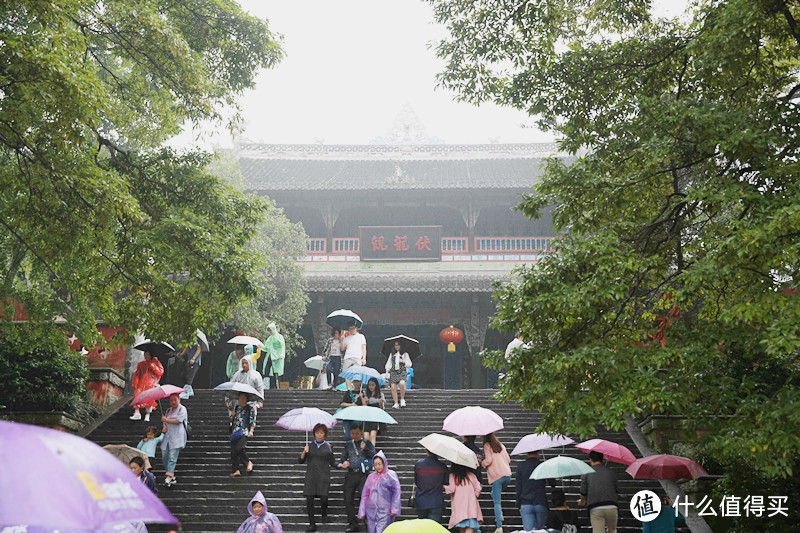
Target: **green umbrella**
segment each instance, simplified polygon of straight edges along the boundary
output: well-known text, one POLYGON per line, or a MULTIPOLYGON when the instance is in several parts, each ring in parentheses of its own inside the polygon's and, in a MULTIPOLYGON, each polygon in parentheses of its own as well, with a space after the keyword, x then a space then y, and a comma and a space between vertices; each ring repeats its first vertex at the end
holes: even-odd
POLYGON ((557 456, 541 463, 531 474, 530 479, 562 478, 563 477, 578 476, 586 474, 592 474, 596 472, 592 467, 584 462, 574 458, 562 456, 557 456))
POLYGON ((342 409, 333 415, 334 417, 341 420, 348 420, 366 422, 372 422, 392 424, 396 424, 398 422, 385 411, 377 407, 365 406, 351 406, 342 409))
POLYGON ((409 520, 404 520, 395 522, 389 525, 384 531, 384 533, 446 533, 449 531, 440 524, 431 519, 413 519, 409 520))

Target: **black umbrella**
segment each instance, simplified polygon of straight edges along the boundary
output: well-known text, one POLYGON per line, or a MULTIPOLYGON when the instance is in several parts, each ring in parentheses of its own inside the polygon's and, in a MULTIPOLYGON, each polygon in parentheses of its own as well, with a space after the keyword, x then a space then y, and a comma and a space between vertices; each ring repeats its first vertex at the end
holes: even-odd
POLYGON ((363 321, 357 314, 350 310, 346 309, 341 309, 334 311, 328 315, 326 321, 329 326, 336 328, 342 331, 346 331, 351 325, 355 325, 360 329, 363 325, 363 321))
POLYGON ((146 339, 132 347, 135 349, 149 352, 152 356, 157 357, 160 355, 165 355, 176 350, 169 343, 163 342, 156 342, 146 339))
POLYGON ((401 353, 405 352, 408 353, 412 360, 417 357, 421 356, 419 341, 404 335, 399 335, 384 339, 384 343, 380 352, 386 356, 389 356, 393 351, 395 342, 400 342, 401 353))

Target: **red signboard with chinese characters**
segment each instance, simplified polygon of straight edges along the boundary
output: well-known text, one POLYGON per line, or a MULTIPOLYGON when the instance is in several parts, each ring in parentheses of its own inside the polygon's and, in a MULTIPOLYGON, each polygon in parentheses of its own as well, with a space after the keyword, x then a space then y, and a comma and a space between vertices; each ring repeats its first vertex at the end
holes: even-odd
POLYGON ((360 226, 360 233, 361 261, 441 261, 441 226, 414 226, 402 227, 360 226))

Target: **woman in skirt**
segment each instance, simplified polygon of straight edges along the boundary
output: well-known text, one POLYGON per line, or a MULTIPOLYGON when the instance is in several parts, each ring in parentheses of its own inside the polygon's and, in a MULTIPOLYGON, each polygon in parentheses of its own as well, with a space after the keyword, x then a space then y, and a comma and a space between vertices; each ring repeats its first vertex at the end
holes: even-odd
POLYGON ((394 402, 393 407, 395 409, 406 406, 405 397, 407 374, 407 368, 411 368, 412 364, 409 354, 406 352, 401 353, 401 345, 397 340, 394 344, 392 353, 390 354, 386 363, 385 368, 389 375, 389 381, 391 388, 392 397, 394 402), (398 404, 398 392, 397 394, 398 384, 400 389, 400 401, 398 404))

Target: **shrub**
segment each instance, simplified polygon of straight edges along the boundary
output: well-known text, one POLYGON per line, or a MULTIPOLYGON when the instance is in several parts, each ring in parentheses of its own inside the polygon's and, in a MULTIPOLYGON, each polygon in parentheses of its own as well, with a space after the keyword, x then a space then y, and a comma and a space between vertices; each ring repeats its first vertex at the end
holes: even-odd
POLYGON ((23 324, 4 324, 0 336, 0 407, 13 411, 45 411, 50 410, 74 413, 85 394, 88 371, 86 360, 80 353, 68 348, 65 335, 55 328, 27 323, 23 324))

